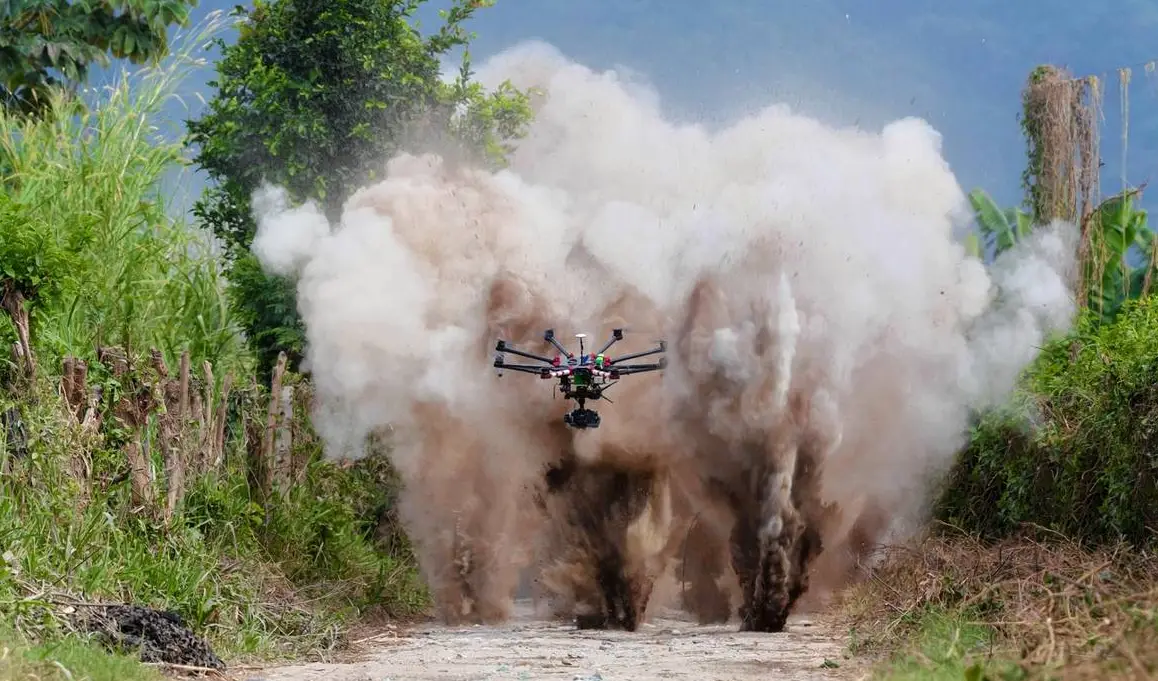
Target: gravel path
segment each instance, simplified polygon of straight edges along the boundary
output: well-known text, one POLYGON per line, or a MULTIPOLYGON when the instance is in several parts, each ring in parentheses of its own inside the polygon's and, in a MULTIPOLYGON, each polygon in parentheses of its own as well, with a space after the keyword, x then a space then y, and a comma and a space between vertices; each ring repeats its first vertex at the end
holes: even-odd
POLYGON ((652 681, 661 680, 734 681, 776 680, 790 681, 841 681, 858 678, 842 656, 846 640, 820 619, 799 616, 790 620, 788 630, 780 634, 739 633, 735 624, 723 626, 698 626, 675 613, 653 620, 634 633, 615 631, 579 631, 565 624, 535 620, 529 604, 520 604, 515 619, 502 626, 449 628, 430 624, 377 640, 371 652, 360 662, 341 664, 308 664, 270 669, 249 676, 264 681, 403 681, 450 680, 531 681, 535 680, 598 681, 652 681))

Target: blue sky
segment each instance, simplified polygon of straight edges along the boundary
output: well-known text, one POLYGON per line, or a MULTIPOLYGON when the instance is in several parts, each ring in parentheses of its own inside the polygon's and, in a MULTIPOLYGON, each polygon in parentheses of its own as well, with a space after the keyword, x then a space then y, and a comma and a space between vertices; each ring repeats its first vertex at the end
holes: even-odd
MULTIPOLYGON (((943 134, 944 153, 965 190, 982 185, 1003 204, 1020 202, 1024 147, 1017 121, 1021 86, 1033 66, 1046 62, 1065 66, 1078 75, 1098 74, 1105 80, 1102 184, 1105 194, 1120 190, 1122 173, 1118 67, 1132 66, 1127 179, 1134 185, 1158 174, 1158 74, 1145 74, 1143 65, 1158 56, 1158 5, 1155 0, 1107 0, 1101 3, 1072 0, 980 0, 941 2, 930 0, 801 0, 790 2, 749 0, 498 0, 496 7, 480 12, 470 26, 478 34, 472 49, 476 62, 520 41, 535 38, 550 42, 569 56, 597 70, 625 65, 654 84, 672 118, 721 124, 765 103, 784 102, 829 122, 878 128, 889 120, 913 114, 925 118, 943 134)), ((196 23, 213 10, 233 7, 234 0, 202 0, 193 17, 196 23)), ((441 1, 433 0, 419 14, 424 24, 435 25, 441 1)), ((208 70, 191 79, 186 90, 212 94, 203 84, 213 76, 208 70)), ((185 178, 186 196, 200 191, 201 177, 185 178)), ((186 112, 172 109, 177 120, 186 112)))

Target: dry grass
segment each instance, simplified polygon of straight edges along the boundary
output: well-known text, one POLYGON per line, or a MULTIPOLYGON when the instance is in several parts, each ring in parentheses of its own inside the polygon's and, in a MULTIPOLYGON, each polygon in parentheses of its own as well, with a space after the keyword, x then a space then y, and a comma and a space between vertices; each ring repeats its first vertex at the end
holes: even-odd
POLYGON ((847 594, 844 611, 851 625, 869 649, 903 650, 919 633, 927 617, 949 618, 965 627, 982 627, 993 634, 985 651, 971 651, 975 661, 1011 663, 1018 668, 1016 678, 1059 679, 1150 679, 1158 677, 1158 562, 1153 555, 1122 548, 1088 550, 1062 538, 1008 540, 997 544, 985 544, 955 532, 931 536, 915 546, 884 548, 882 560, 866 579, 847 594))

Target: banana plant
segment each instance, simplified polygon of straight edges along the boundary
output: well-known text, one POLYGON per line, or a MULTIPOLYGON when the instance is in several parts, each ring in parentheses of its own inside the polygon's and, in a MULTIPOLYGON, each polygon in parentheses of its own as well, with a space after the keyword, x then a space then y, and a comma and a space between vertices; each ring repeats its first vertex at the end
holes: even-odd
POLYGON ((1100 203, 1090 216, 1087 225, 1089 244, 1089 254, 1083 265, 1087 290, 1087 306, 1099 314, 1104 323, 1112 320, 1126 301, 1148 293, 1148 276, 1154 271, 1154 257, 1155 233, 1149 228, 1147 211, 1137 208, 1133 200, 1143 191, 1141 187, 1118 194, 1100 203), (1131 267, 1127 256, 1136 247, 1144 262, 1138 267, 1131 267))
MULTIPOLYGON (((1087 306, 1105 322, 1112 321, 1126 301, 1150 293, 1151 282, 1158 274, 1158 237, 1148 225, 1147 211, 1137 208, 1135 201, 1146 185, 1127 190, 1103 201, 1092 211, 1085 225, 1087 248, 1082 265, 1086 289, 1083 295, 1087 306), (1141 262, 1138 267, 1131 266, 1129 257, 1134 254, 1141 262)), ((1032 215, 1016 207, 1001 209, 983 189, 973 189, 968 196, 979 230, 966 236, 965 247, 970 255, 983 260, 986 252, 992 252, 994 257, 1013 247, 1032 233, 1034 226, 1032 215)))
POLYGON ((968 252, 975 257, 981 258, 984 252, 993 249, 995 256, 1011 248, 1031 233, 1033 228, 1033 220, 1031 215, 1016 207, 1001 209, 991 197, 982 189, 974 189, 968 195, 980 232, 980 237, 976 233, 968 235, 965 246, 968 252))

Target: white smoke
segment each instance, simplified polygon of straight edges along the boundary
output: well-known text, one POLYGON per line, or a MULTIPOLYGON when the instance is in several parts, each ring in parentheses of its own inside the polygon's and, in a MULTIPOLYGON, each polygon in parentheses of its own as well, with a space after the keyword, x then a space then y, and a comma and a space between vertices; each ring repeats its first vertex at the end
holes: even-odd
MULTIPOLYGON (((417 415, 421 405, 443 405, 471 437, 474 457, 505 455, 503 466, 529 465, 547 455, 529 450, 549 446, 520 435, 563 412, 547 386, 526 375, 495 381, 490 363, 491 332, 513 333, 520 320, 534 320, 529 339, 551 326, 561 335, 586 330, 598 343, 610 329, 599 326, 624 294, 642 295, 641 317, 627 317, 628 334, 646 344, 681 318, 694 285, 704 277, 716 277, 734 312, 705 348, 704 361, 716 363, 738 381, 770 380, 762 415, 783 408, 790 384, 811 386, 814 427, 828 429, 832 447, 823 480, 825 498, 870 498, 905 515, 962 444, 970 410, 1001 401, 1049 333, 1069 327, 1074 308, 1069 289, 1074 256, 1073 225, 1055 224, 985 269, 952 236, 969 217, 964 194, 941 154, 940 135, 921 119, 901 119, 878 132, 828 126, 775 104, 717 131, 665 121, 656 93, 608 73, 593 72, 538 42, 509 49, 479 68, 480 80, 492 85, 509 78, 518 88, 539 87, 534 124, 504 172, 450 168, 435 157, 402 155, 388 161, 386 179, 352 197, 339 225, 329 225, 314 205, 291 209, 279 191, 265 188, 253 200, 259 231, 253 249, 270 272, 295 273, 318 401, 317 425, 332 456, 357 454, 366 434, 389 425, 399 434, 394 456, 410 479, 440 465, 431 422, 417 415), (517 281, 513 317, 498 320, 487 295, 497 279, 517 281), (753 351, 765 318, 780 347, 768 365, 753 351)), ((603 409, 602 439, 659 437, 674 416, 619 401, 603 409)), ((677 367, 661 380, 673 396, 696 390, 677 367)), ((705 412, 731 407, 705 404, 705 412)))

